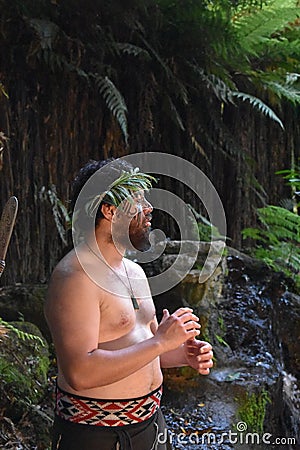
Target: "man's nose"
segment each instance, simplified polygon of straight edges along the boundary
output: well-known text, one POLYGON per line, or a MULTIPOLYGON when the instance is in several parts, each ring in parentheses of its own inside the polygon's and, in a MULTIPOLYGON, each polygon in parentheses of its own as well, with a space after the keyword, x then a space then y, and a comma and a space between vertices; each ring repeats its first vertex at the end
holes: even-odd
POLYGON ((145 199, 142 206, 144 214, 148 214, 152 212, 153 211, 153 207, 151 203, 147 200, 145 199))

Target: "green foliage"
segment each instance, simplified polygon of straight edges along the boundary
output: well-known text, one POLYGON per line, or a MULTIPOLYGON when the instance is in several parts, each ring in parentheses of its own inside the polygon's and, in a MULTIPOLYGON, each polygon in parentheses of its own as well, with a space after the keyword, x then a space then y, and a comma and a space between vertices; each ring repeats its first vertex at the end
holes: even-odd
POLYGON ((270 4, 255 10, 255 12, 251 14, 244 14, 234 17, 234 26, 236 27, 242 47, 247 50, 248 54, 252 54, 256 56, 268 46, 272 44, 272 39, 276 40, 275 33, 280 32, 293 20, 295 20, 299 15, 299 9, 296 5, 296 1, 290 0, 276 0, 268 3, 270 4))
POLYGON ((290 186, 292 191, 292 196, 295 192, 300 190, 300 169, 297 165, 294 169, 287 169, 279 171, 276 172, 277 175, 281 175, 284 180, 286 180, 288 186, 290 186))
POLYGON ((225 346, 229 348, 230 348, 229 344, 227 343, 221 335, 217 334, 215 334, 215 336, 217 340, 220 344, 225 346))
POLYGON ((238 400, 240 404, 239 408, 238 413, 240 420, 246 423, 248 427, 248 431, 259 433, 263 433, 263 430, 267 404, 271 401, 267 391, 263 390, 258 394, 253 393, 251 394, 247 392, 245 398, 238 400))
POLYGON ((43 346, 45 345, 43 340, 38 336, 21 330, 21 329, 16 327, 11 323, 4 321, 0 316, 0 328, 3 330, 9 330, 14 332, 20 340, 24 341, 29 340, 37 341, 43 346))
POLYGON ((2 383, 6 385, 10 392, 16 396, 20 396, 21 401, 25 393, 28 395, 28 391, 31 387, 31 383, 29 379, 28 374, 20 372, 18 368, 4 360, 0 357, 0 369, 1 379, 2 383))
POLYGON ((300 69, 299 8, 296 0, 272 0, 260 8, 256 8, 250 12, 247 11, 241 14, 236 14, 233 18, 233 25, 236 29, 239 43, 250 63, 244 67, 255 87, 266 90, 271 101, 278 104, 283 99, 295 104, 299 104, 300 98, 300 92, 299 75, 300 69))
POLYGON ((250 238, 256 241, 255 246, 252 252, 254 256, 262 260, 276 271, 281 271, 295 280, 297 286, 300 287, 300 216, 284 208, 277 206, 270 205, 266 207, 258 209, 258 214, 261 224, 261 228, 248 228, 243 230, 243 238, 250 238))

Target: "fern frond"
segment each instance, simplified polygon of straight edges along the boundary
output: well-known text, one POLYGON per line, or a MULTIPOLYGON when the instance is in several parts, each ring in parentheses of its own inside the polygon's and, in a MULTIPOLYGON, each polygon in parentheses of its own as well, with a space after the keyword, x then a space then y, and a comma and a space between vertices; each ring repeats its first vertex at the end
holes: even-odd
POLYGON ((274 37, 276 39, 275 33, 289 26, 289 23, 299 17, 299 11, 294 0, 275 0, 269 5, 265 6, 259 10, 257 10, 252 14, 245 14, 239 17, 235 17, 233 23, 239 35, 240 41, 243 48, 248 50, 250 54, 258 55, 261 48, 266 42, 274 37))
POLYGON ((283 124, 280 119, 271 108, 266 105, 263 101, 256 97, 242 92, 232 92, 232 96, 242 100, 243 101, 249 101, 249 102, 254 108, 258 109, 261 113, 275 121, 280 125, 283 130, 284 128, 283 124))
POLYGON ((44 348, 45 344, 41 338, 42 337, 26 332, 25 332, 16 327, 12 324, 8 322, 4 321, 0 316, 0 327, 2 327, 6 329, 6 330, 10 330, 17 334, 18 338, 24 341, 27 340, 35 340, 39 342, 44 348))
POLYGON ((103 77, 94 75, 95 79, 96 85, 100 93, 103 97, 107 106, 115 118, 116 118, 123 133, 126 144, 127 144, 128 140, 127 115, 126 117, 127 107, 125 103, 124 99, 122 95, 115 85, 107 76, 103 77))
POLYGON ((149 54, 152 54, 157 61, 158 62, 168 78, 172 78, 174 76, 173 75, 172 71, 168 65, 154 48, 154 47, 150 45, 148 41, 146 40, 142 34, 140 34, 140 38, 144 44, 148 49, 149 50, 149 54))
POLYGON ((225 76, 226 82, 220 77, 213 74, 206 74, 202 68, 195 64, 188 64, 189 66, 198 77, 205 86, 214 93, 219 100, 227 103, 228 101, 233 103, 232 95, 232 91, 236 90, 236 86, 233 81, 225 71, 223 74, 225 76))
POLYGON ((146 60, 150 60, 151 59, 150 55, 148 51, 136 45, 135 45, 128 43, 115 43, 116 48, 122 53, 130 55, 136 57, 140 57, 146 60))
POLYGON ((260 220, 267 228, 271 230, 274 235, 278 240, 282 240, 286 239, 295 241, 300 242, 300 216, 284 208, 272 205, 270 205, 267 207, 258 209, 258 215, 260 220))
POLYGON ((267 85, 277 96, 280 99, 284 98, 290 102, 295 105, 300 103, 300 89, 298 89, 293 86, 289 83, 290 84, 284 84, 284 85, 278 82, 268 82, 267 85))
POLYGON ((204 76, 203 74, 203 79, 206 83, 206 87, 214 92, 214 93, 219 100, 226 103, 228 102, 233 103, 232 92, 232 91, 224 81, 212 74, 204 76))

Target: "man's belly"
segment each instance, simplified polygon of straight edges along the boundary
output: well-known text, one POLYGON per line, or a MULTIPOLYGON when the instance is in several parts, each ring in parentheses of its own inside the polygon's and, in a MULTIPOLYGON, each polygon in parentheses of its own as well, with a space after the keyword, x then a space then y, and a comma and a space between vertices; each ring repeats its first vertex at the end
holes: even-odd
MULTIPOLYGON (((68 384, 59 370, 58 375, 58 384, 61 389, 79 396, 100 399, 128 399, 140 397, 146 395, 156 389, 162 384, 163 378, 160 366, 159 358, 156 359, 131 375, 117 382, 97 388, 79 391, 73 390, 68 384)), ((98 370, 102 370, 100 366, 98 370)))
MULTIPOLYGON (((158 357, 145 366, 119 381, 103 386, 86 390, 78 391, 74 391, 65 380, 60 370, 58 374, 58 384, 62 390, 81 396, 99 399, 126 399, 135 398, 146 395, 160 386, 163 380, 162 372, 160 366, 160 358, 158 357)), ((137 326, 134 330, 117 339, 100 343, 98 349, 115 350, 124 348, 149 338, 153 335, 149 328, 137 326)), ((98 370, 101 371, 101 366, 98 370)))

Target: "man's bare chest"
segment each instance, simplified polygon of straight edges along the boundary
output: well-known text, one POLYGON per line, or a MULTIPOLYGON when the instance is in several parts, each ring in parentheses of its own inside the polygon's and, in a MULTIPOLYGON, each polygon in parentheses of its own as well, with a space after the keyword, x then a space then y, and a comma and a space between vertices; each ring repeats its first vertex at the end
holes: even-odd
POLYGON ((99 303, 100 313, 99 342, 105 342, 119 339, 127 335, 131 335, 131 339, 138 340, 143 337, 150 332, 150 327, 155 318, 155 310, 152 298, 150 297, 136 299, 138 303, 139 308, 135 309, 133 302, 129 295, 125 296, 104 295, 99 303))

